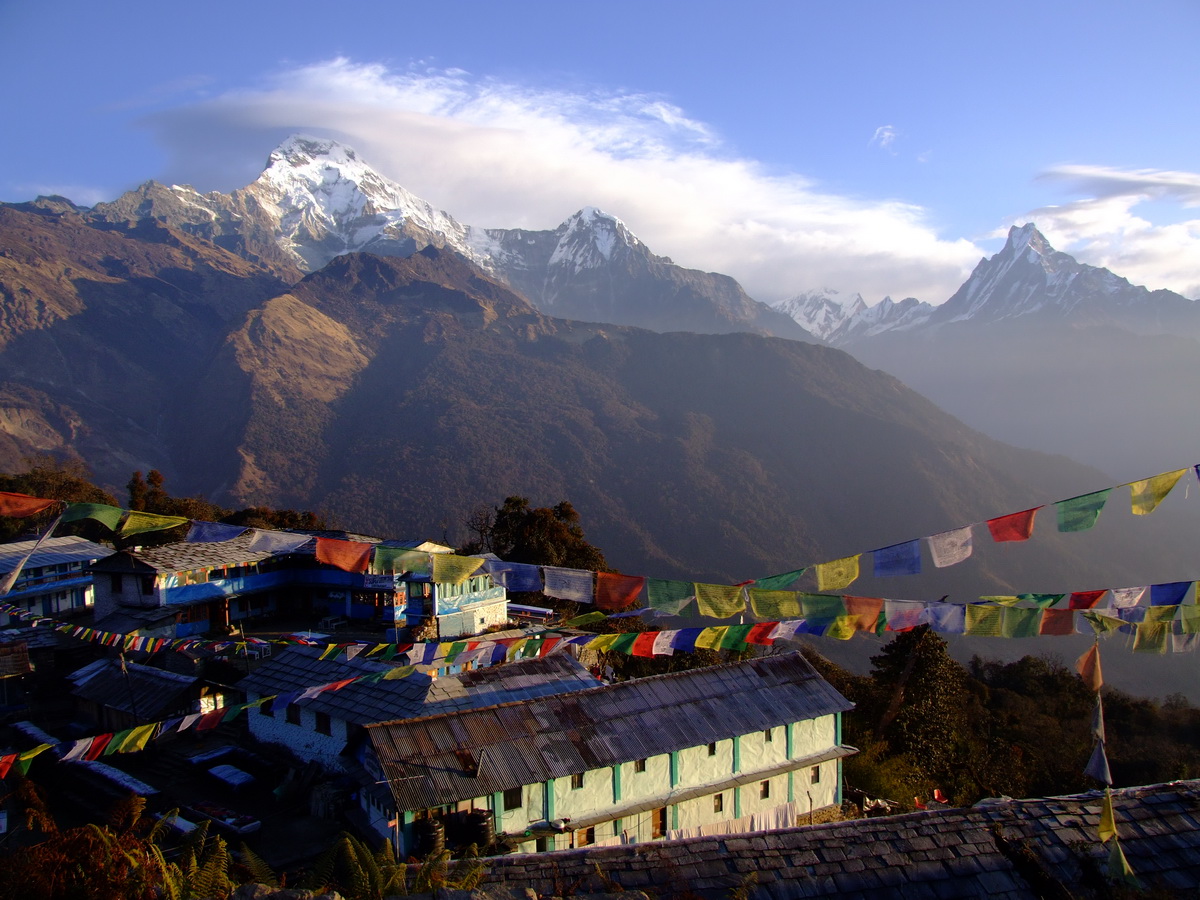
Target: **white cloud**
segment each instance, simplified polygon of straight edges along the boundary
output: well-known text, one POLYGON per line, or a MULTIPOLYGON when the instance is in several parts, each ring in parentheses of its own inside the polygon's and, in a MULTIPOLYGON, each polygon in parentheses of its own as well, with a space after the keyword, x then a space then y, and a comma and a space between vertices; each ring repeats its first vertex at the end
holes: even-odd
POLYGON ((1047 206, 1031 211, 1013 222, 1034 221, 1055 247, 1071 254, 1083 262, 1107 268, 1137 284, 1142 284, 1152 289, 1167 288, 1194 299, 1200 297, 1200 216, 1158 225, 1135 210, 1149 203, 1165 204, 1183 210, 1200 207, 1200 174, 1146 169, 1133 170, 1077 165, 1056 167, 1042 174, 1041 179, 1065 186, 1070 192, 1086 196, 1062 205, 1047 206))
POLYGON ((892 145, 898 137, 898 133, 892 125, 883 125, 876 129, 869 143, 890 151, 892 145))
POLYGON ((659 96, 630 93, 543 90, 469 76, 457 70, 392 70, 384 66, 337 59, 279 73, 262 88, 241 90, 145 119, 168 153, 169 167, 162 179, 221 191, 248 184, 262 169, 267 153, 289 134, 300 131, 344 140, 377 170, 470 225, 551 229, 580 207, 593 204, 621 217, 650 248, 685 266, 734 275, 753 297, 770 302, 818 285, 839 285, 875 300, 887 293, 941 302, 957 288, 982 253, 971 241, 943 241, 927 223, 923 209, 898 202, 851 199, 826 192, 801 175, 771 173, 754 161, 731 155, 711 129, 659 96))

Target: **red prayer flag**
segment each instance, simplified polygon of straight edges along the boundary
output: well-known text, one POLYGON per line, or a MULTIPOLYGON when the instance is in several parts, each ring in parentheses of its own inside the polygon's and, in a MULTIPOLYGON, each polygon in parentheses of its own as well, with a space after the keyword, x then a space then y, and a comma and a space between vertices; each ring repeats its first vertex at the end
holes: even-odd
POLYGON ((95 736, 92 740, 91 747, 83 754, 82 759, 88 761, 93 761, 99 758, 113 737, 112 733, 95 736))
POLYGON ((636 637, 631 650, 631 655, 643 657, 653 657, 654 653, 653 650, 655 641, 659 632, 644 632, 636 637))
POLYGON ((328 564, 349 572, 365 572, 368 566, 371 552, 374 545, 372 543, 316 537, 316 559, 320 562, 328 564))
POLYGON ((1089 609, 1093 608, 1102 596, 1107 593, 1107 589, 1090 591, 1074 592, 1070 595, 1068 610, 1083 609, 1089 609))
POLYGON ((778 624, 777 622, 765 622, 755 624, 745 638, 745 642, 749 644, 766 645, 772 645, 774 641, 770 636, 778 624))
POLYGON ((550 653, 557 644, 561 642, 562 638, 555 637, 551 638, 545 638, 542 643, 539 655, 544 657, 550 654, 550 653))
POLYGON ((14 753, 6 756, 0 757, 0 779, 6 777, 11 767, 19 755, 14 753))
POLYGON ((597 572, 595 604, 600 610, 617 611, 633 606, 637 601, 644 585, 645 580, 644 576, 634 576, 615 573, 607 573, 597 572))
POLYGON ((1042 614, 1039 634, 1062 636, 1074 634, 1074 613, 1072 609, 1046 609, 1042 614))
POLYGON ((1029 539, 1032 535, 1036 513, 1042 506, 988 520, 987 525, 995 542, 1022 541, 1029 539))
POLYGON ((847 614, 858 617, 854 628, 859 631, 875 631, 879 616, 883 609, 884 602, 882 598, 865 597, 846 595, 842 598, 847 614))
POLYGON ((24 494, 8 492, 0 492, 0 516, 17 517, 27 517, 42 512, 60 501, 54 499, 36 498, 24 494))
POLYGON ((194 727, 197 731, 211 730, 221 723, 228 710, 222 707, 205 714, 197 721, 194 727))

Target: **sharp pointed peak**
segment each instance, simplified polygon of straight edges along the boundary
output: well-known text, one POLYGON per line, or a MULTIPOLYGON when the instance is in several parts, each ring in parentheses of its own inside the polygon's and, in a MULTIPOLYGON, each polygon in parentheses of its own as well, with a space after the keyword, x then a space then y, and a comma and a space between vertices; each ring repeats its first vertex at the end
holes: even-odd
POLYGON ((336 140, 297 133, 286 138, 269 156, 268 165, 279 161, 298 162, 306 162, 314 157, 335 157, 358 162, 357 153, 353 148, 336 140))
POLYGON ((1053 253, 1056 251, 1032 221, 1020 226, 1015 225, 1010 227, 1004 250, 1018 253, 1028 248, 1033 250, 1042 255, 1053 253))

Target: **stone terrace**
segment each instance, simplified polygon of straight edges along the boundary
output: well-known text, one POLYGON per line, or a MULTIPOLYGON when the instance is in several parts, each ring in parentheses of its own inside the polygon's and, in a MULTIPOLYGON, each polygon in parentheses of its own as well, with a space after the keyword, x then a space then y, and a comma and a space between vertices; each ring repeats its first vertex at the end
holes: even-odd
MULTIPOLYGON (((950 808, 777 831, 504 857, 489 860, 482 891, 532 889, 541 896, 565 896, 603 890, 642 890, 651 896, 730 897, 730 891, 744 885, 755 900, 825 897, 858 898, 978 898, 1085 897, 1103 895, 1108 853, 1096 837, 1102 796, 1100 792, 1045 799, 989 801, 971 808, 950 808)), ((1114 790, 1114 806, 1121 846, 1142 884, 1170 895, 1196 896, 1200 890, 1200 780, 1114 790)))

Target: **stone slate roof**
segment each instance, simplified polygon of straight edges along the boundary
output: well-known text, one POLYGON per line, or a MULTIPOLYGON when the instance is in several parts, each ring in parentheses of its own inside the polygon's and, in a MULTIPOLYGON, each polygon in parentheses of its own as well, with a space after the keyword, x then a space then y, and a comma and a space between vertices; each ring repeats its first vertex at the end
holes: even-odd
POLYGON ((854 706, 825 681, 798 652, 639 679, 572 693, 373 726, 367 731, 400 810, 434 807, 525 785, 696 746, 752 732, 848 710, 854 706))
POLYGON ((276 555, 276 551, 266 550, 253 551, 247 548, 255 534, 253 529, 227 541, 207 542, 179 542, 131 551, 120 551, 92 566, 91 570, 95 572, 175 572, 197 570, 221 566, 236 566, 258 562, 276 555))
POLYGON ((113 709, 136 714, 141 721, 150 721, 173 713, 182 706, 186 706, 188 696, 197 682, 196 678, 130 662, 126 663, 127 673, 122 673, 119 661, 114 659, 102 659, 78 670, 67 677, 77 685, 71 692, 74 696, 113 709))
MULTIPOLYGON (((989 898, 993 900, 1022 900, 1039 897, 1106 897, 1107 850, 1096 837, 1102 794, 1095 792, 1045 799, 991 801, 969 808, 954 808, 775 831, 537 854, 522 854, 487 860, 482 890, 502 884, 514 893, 529 887, 541 894, 552 892, 557 884, 572 884, 580 894, 602 889, 595 868, 627 890, 644 890, 652 896, 726 898, 752 874, 751 900, 792 900, 827 897, 867 900, 882 898, 989 898)), ((1121 847, 1141 883, 1161 896, 1197 896, 1200 892, 1200 779, 1116 790, 1112 793, 1121 847)))

